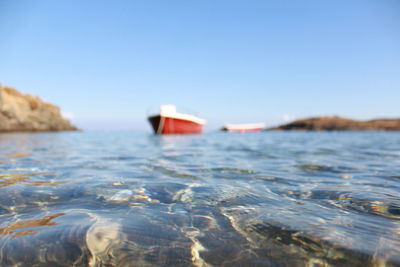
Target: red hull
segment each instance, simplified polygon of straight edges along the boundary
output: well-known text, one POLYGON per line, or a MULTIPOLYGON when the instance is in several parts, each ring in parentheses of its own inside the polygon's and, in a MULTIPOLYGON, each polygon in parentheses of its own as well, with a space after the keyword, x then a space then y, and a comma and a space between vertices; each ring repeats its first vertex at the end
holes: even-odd
POLYGON ((192 121, 167 117, 158 115, 156 116, 149 117, 149 120, 152 126, 155 133, 158 134, 197 134, 202 133, 203 125, 192 121))

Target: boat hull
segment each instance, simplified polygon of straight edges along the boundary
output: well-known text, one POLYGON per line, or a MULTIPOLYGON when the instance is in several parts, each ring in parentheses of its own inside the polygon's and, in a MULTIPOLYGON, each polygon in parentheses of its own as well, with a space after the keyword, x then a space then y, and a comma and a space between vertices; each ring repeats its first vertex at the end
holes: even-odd
POLYGON ((242 133, 253 132, 259 132, 263 130, 263 128, 259 128, 243 129, 234 129, 224 128, 222 129, 223 131, 232 132, 242 133))
POLYGON ((197 134, 202 133, 203 129, 203 125, 189 120, 185 120, 181 119, 168 117, 167 116, 155 115, 157 116, 152 116, 148 118, 150 123, 151 124, 155 134, 197 134))
POLYGON ((245 133, 250 132, 259 132, 263 130, 265 126, 265 124, 263 123, 250 123, 246 124, 225 124, 222 128, 221 130, 229 132, 245 133))

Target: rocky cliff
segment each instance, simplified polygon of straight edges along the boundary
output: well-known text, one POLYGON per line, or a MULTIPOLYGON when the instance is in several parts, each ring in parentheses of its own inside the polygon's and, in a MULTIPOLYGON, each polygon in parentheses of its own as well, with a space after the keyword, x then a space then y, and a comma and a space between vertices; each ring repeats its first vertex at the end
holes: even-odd
POLYGON ((70 122, 62 117, 60 108, 51 104, 43 102, 40 98, 30 95, 21 93, 14 89, 9 87, 5 87, 0 84, 0 132, 25 131, 61 131, 78 130, 70 122))
POLYGON ((299 130, 322 131, 386 131, 400 131, 400 119, 380 119, 365 121, 358 121, 334 116, 328 117, 320 117, 297 120, 293 122, 279 126, 275 128, 271 128, 270 130, 299 130))

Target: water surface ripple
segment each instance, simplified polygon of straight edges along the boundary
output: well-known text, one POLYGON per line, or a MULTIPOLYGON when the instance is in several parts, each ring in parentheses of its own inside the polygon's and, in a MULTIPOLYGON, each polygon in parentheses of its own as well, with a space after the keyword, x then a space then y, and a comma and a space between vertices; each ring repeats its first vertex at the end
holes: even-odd
POLYGON ((156 136, 144 133, 124 132, 79 132, 72 133, 1 134, 0 142, 0 266, 400 266, 400 133, 362 132, 267 132, 251 134, 208 133, 201 135, 179 136, 156 136))

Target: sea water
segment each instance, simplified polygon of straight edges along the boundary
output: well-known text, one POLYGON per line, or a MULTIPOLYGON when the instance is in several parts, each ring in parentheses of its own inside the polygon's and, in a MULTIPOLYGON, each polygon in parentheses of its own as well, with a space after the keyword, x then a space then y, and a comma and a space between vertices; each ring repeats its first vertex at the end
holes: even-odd
POLYGON ((267 132, 244 134, 216 132, 201 135, 163 136, 125 131, 121 132, 24 133, 0 134, 0 266, 332 266, 385 266, 400 265, 400 132, 267 132))

